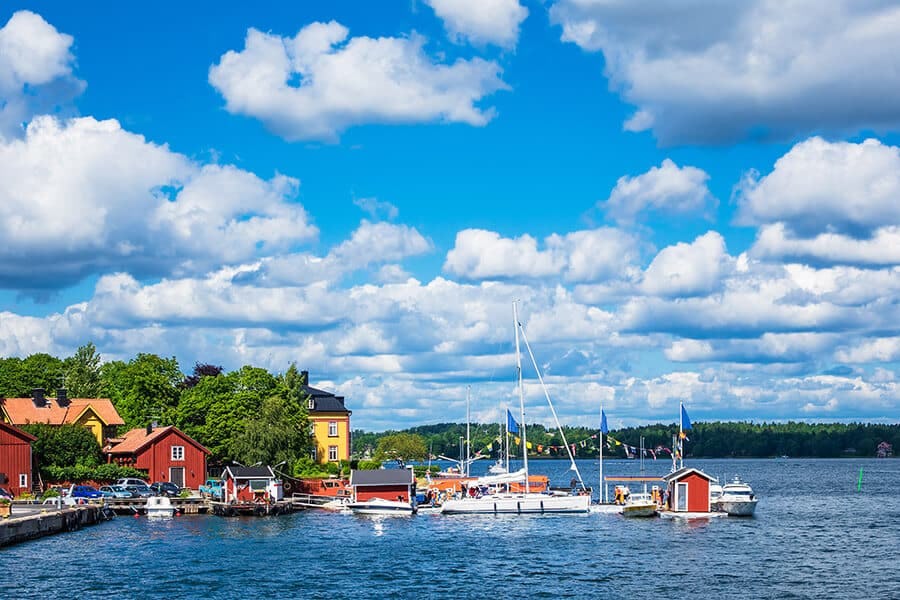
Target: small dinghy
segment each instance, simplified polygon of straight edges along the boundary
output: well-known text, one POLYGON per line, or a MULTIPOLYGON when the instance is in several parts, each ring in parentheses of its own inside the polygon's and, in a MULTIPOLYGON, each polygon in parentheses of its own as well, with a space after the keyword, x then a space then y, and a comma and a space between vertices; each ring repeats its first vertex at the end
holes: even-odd
POLYGON ((164 496, 153 496, 148 498, 145 506, 145 510, 148 517, 153 518, 169 518, 173 516, 175 512, 175 508, 168 497, 164 496))

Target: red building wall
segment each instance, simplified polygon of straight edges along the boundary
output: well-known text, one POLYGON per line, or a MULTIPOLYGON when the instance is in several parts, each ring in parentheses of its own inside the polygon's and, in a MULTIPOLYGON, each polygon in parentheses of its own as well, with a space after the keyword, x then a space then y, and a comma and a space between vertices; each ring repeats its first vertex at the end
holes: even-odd
POLYGON ((172 431, 162 437, 153 441, 148 447, 138 454, 135 466, 139 469, 147 470, 150 483, 158 481, 170 481, 170 467, 184 467, 184 487, 196 490, 204 483, 206 476, 206 454, 175 431, 172 431), (184 460, 178 461, 171 460, 171 450, 172 446, 184 446, 184 460))
POLYGON ((709 512, 710 508, 709 499, 709 480, 696 473, 690 473, 678 482, 688 483, 688 512, 709 512))
POLYGON ((7 489, 14 497, 26 492, 30 492, 32 472, 32 456, 30 443, 3 427, 0 427, 0 472, 6 476, 7 481, 0 483, 0 487, 7 489), (21 473, 27 475, 26 486, 20 488, 19 483, 21 473))
POLYGON ((403 501, 408 502, 411 500, 409 496, 409 487, 405 485, 398 485, 394 486, 386 485, 384 486, 370 486, 357 488, 356 493, 356 500, 360 502, 364 502, 374 498, 380 498, 386 500, 396 500, 399 495, 403 501))

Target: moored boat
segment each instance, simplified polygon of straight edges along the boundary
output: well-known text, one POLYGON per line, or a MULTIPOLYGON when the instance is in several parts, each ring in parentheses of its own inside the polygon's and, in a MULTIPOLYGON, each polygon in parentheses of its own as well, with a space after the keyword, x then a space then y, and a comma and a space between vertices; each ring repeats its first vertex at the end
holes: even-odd
POLYGON ((416 507, 411 503, 398 500, 388 500, 380 498, 372 498, 362 502, 352 502, 345 505, 348 510, 355 514, 366 515, 397 515, 402 516, 411 515, 416 512, 416 507))
POLYGON ((163 518, 172 517, 175 512, 175 508, 167 496, 152 496, 146 499, 145 510, 148 517, 153 518, 163 518))
POLYGON ((633 518, 643 517, 644 518, 657 516, 658 505, 651 497, 649 493, 634 493, 629 495, 622 509, 622 513, 624 517, 633 518))
POLYGON ((717 499, 716 503, 720 511, 726 513, 730 516, 753 516, 758 500, 755 496, 751 487, 736 475, 733 480, 722 487, 722 495, 717 499))

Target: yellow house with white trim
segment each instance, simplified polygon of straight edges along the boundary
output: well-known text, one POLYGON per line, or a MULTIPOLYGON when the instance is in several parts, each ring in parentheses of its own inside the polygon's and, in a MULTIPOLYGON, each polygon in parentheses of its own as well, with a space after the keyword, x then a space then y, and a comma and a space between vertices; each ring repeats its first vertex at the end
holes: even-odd
POLYGON ((312 458, 319 463, 345 461, 350 459, 351 449, 351 440, 350 417, 352 412, 345 407, 344 398, 319 389, 308 386, 308 371, 302 371, 301 375, 304 381, 303 392, 308 395, 307 406, 313 437, 313 445, 312 458))

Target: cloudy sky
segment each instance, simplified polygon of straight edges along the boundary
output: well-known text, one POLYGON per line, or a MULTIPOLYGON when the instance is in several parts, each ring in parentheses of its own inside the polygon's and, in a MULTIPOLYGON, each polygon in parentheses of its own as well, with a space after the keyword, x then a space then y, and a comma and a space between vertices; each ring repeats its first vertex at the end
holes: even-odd
MULTIPOLYGON (((63 357, 92 340, 106 360, 131 358, 141 351, 177 357, 184 371, 203 361, 233 369, 249 363, 281 373, 292 362, 311 372, 311 384, 345 395, 356 427, 375 430, 465 419, 466 387, 471 386, 473 419, 493 421, 516 399, 512 302, 517 299, 521 321, 563 423, 598 426, 601 401, 612 426, 675 420, 682 400, 695 420, 897 421, 900 402, 900 7, 893 1, 750 0, 739 5, 711 0, 479 0, 313 1, 300 3, 160 2, 138 7, 13 0, 0 8, 0 356, 46 352, 63 357)), ((525 369, 528 419, 547 422, 549 413, 532 368, 525 369)))

